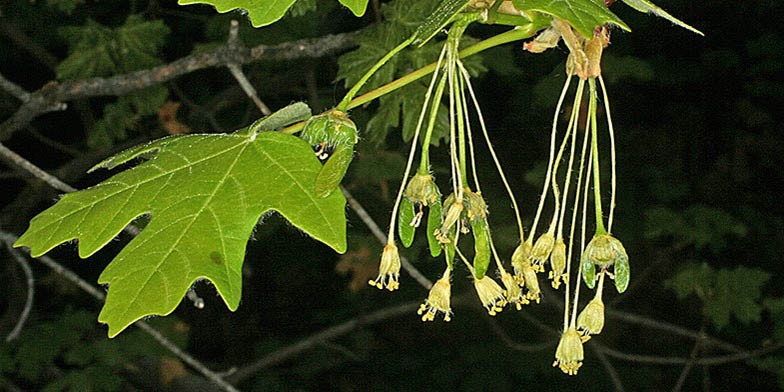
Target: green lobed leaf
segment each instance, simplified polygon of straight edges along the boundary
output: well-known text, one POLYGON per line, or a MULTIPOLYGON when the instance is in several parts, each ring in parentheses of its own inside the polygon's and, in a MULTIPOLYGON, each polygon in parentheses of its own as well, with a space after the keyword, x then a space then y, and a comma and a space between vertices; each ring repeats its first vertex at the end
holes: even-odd
POLYGON ((354 15, 359 17, 363 16, 367 8, 368 0, 339 0, 340 3, 344 5, 351 10, 354 15))
POLYGON ((57 66, 56 70, 58 79, 65 80, 104 76, 135 71, 141 69, 148 68, 161 64, 158 53, 170 31, 168 27, 161 20, 147 21, 137 15, 130 15, 122 26, 113 29, 102 25, 88 18, 84 26, 62 28, 58 31, 69 42, 69 55, 57 66))
POLYGON ((78 238, 80 258, 88 257, 108 243, 128 224, 140 215, 151 213, 150 223, 115 258, 99 276, 99 284, 110 284, 106 301, 98 320, 109 325, 109 336, 113 337, 136 320, 149 315, 167 315, 174 310, 190 286, 198 279, 210 279, 232 312, 239 306, 242 281, 241 273, 246 243, 259 219, 266 211, 275 210, 303 231, 341 253, 346 250, 345 225, 345 199, 341 192, 335 192, 325 199, 315 195, 314 182, 321 165, 306 142, 294 136, 273 132, 253 133, 243 129, 231 134, 190 135, 160 139, 128 150, 108 159, 95 167, 113 168, 140 156, 150 159, 93 187, 66 195, 53 206, 32 219, 29 227, 14 246, 29 246, 32 256, 38 256, 62 243, 78 238))
POLYGON ((214 6, 217 12, 222 13, 228 12, 237 9, 242 9, 246 11, 253 27, 262 27, 273 23, 282 18, 288 9, 293 5, 296 0, 178 0, 178 5, 206 4, 214 6))
POLYGON ((674 17, 648 0, 623 0, 624 3, 636 10, 643 13, 651 13, 657 16, 665 19, 679 26, 702 36, 705 36, 702 32, 680 20, 674 17))
POLYGON ((728 325, 732 316, 745 324, 759 321, 763 307, 761 303, 762 289, 772 275, 762 270, 741 266, 734 269, 723 269, 715 270, 706 263, 700 264, 687 264, 665 284, 674 290, 680 300, 693 293, 697 294, 705 303, 704 311, 716 327, 720 329, 728 325))
POLYGON ((593 32, 595 28, 606 23, 611 23, 616 25, 627 31, 632 31, 620 18, 613 13, 605 6, 603 1, 589 0, 513 0, 513 4, 518 10, 525 11, 536 11, 551 15, 566 21, 586 38, 593 38, 593 32))

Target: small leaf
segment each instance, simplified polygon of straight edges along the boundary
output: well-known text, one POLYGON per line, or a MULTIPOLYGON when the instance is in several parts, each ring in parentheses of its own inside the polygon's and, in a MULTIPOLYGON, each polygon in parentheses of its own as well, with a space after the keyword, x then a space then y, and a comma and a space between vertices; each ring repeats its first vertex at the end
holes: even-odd
POLYGON ((611 23, 616 25, 627 31, 632 31, 620 18, 613 13, 605 6, 603 1, 589 0, 513 0, 513 4, 518 10, 525 11, 533 10, 548 14, 566 21, 586 38, 593 38, 593 33, 595 28, 606 23, 611 23))
POLYGON ((178 4, 182 5, 201 4, 206 4, 213 5, 218 13, 223 13, 238 9, 242 9, 246 10, 253 26, 256 27, 262 27, 273 23, 280 19, 296 0, 178 0, 178 4))
POLYGON ((79 238, 79 255, 83 258, 90 256, 109 242, 128 224, 138 216, 150 213, 152 217, 148 225, 120 252, 99 277, 99 283, 110 285, 105 305, 98 320, 109 324, 109 336, 113 337, 135 321, 149 315, 167 315, 175 309, 187 290, 198 279, 210 279, 232 312, 238 307, 241 295, 242 269, 246 243, 259 219, 267 211, 276 210, 295 226, 341 253, 346 249, 345 226, 345 199, 340 191, 320 199, 314 193, 314 182, 321 165, 308 144, 297 137, 274 132, 247 135, 247 129, 231 134, 189 135, 165 138, 132 148, 106 160, 96 167, 112 168, 141 156, 150 159, 93 187, 66 195, 53 206, 33 218, 27 231, 20 237, 15 246, 29 246, 34 258, 65 242, 79 238))
POLYGON ((679 26, 702 36, 705 35, 700 31, 680 20, 674 17, 648 0, 623 0, 624 3, 636 10, 643 13, 651 13, 667 20, 679 26))
POLYGON ((347 7, 353 12, 355 16, 359 17, 363 16, 367 8, 368 0, 339 0, 340 3, 347 7))
POLYGON ((398 230, 399 236, 404 247, 408 248, 413 242, 416 228, 411 225, 415 217, 415 207, 408 197, 403 196, 399 207, 398 222, 398 230))
POLYGON ((475 279, 482 279, 484 276, 489 266, 490 258, 490 234, 488 224, 486 219, 479 219, 471 223, 474 240, 475 256, 474 254, 473 265, 476 274, 475 279))
POLYGON ((439 32, 459 13, 469 4, 469 0, 442 0, 439 5, 426 19, 423 23, 418 26, 415 32, 416 38, 411 45, 421 47, 429 41, 433 36, 439 32))
POLYGON ((443 224, 442 207, 441 199, 429 204, 429 208, 427 228, 427 236, 430 252, 433 257, 436 257, 440 255, 442 251, 442 246, 434 234, 435 230, 440 228, 443 224))
POLYGON ((582 264, 581 263, 583 280, 588 288, 593 289, 595 285, 595 265, 588 257, 583 257, 582 264))

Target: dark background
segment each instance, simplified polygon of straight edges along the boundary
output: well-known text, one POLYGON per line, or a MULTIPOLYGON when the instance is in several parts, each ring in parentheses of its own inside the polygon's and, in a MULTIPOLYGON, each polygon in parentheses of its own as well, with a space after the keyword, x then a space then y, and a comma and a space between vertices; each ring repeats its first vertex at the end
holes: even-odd
MULTIPOLYGON (((619 380, 627 391, 671 390, 683 379, 682 390, 778 390, 784 335, 781 277, 784 234, 779 189, 784 189, 782 127, 784 48, 780 17, 784 12, 781 1, 707 2, 668 0, 658 4, 705 33, 703 38, 655 17, 640 14, 618 2, 610 8, 634 29, 630 34, 614 29, 603 62, 617 138, 618 196, 614 234, 623 241, 631 260, 632 284, 623 296, 606 289, 607 321, 603 333, 586 344, 586 360, 577 377, 567 377, 551 366, 560 327, 561 297, 542 279, 544 302, 490 318, 480 307, 465 270, 458 269, 453 280, 453 321, 422 323, 414 311, 427 292, 403 271, 400 290, 391 294, 370 288, 365 282, 376 274, 381 248, 354 212, 348 211, 349 251, 343 256, 304 236, 276 214, 265 219, 250 241, 244 269, 243 299, 236 313, 229 312, 208 282, 194 286, 207 305, 197 310, 187 298, 170 317, 147 320, 213 370, 239 370, 227 378, 243 390, 395 390, 444 389, 467 390, 613 390, 619 380), (263 363, 251 373, 247 366, 304 339, 313 344, 298 353, 263 363), (350 320, 356 321, 348 333, 313 338, 314 334, 350 320), (704 357, 715 361, 682 363, 677 360, 704 357), (695 339, 686 335, 702 332, 710 338, 695 339)), ((148 65, 142 60, 100 76, 119 74, 168 62, 225 42, 230 19, 240 20, 240 39, 249 47, 369 28, 383 19, 372 0, 365 17, 357 19, 333 0, 318 1, 317 10, 255 31, 241 13, 219 14, 207 6, 178 6, 172 1, 0 1, 0 75, 31 92, 58 78, 58 65, 75 45, 63 26, 84 26, 88 19, 115 29, 132 13, 147 21, 160 20, 171 30, 148 65)), ((33 261, 36 295, 30 319, 18 339, 0 346, 0 384, 9 390, 127 390, 213 388, 134 326, 111 341, 95 320, 101 305, 45 266, 33 261)), ((475 79, 489 130, 522 208, 526 228, 530 227, 546 165, 551 117, 564 78, 563 65, 567 52, 563 45, 542 54, 529 54, 516 42, 481 54, 485 72, 475 79)), ((120 99, 109 96, 70 101, 68 110, 41 115, 1 143, 78 189, 106 179, 107 173, 84 175, 85 170, 115 151, 168 133, 159 108, 121 112, 119 117, 132 119, 123 133, 104 140, 96 135, 109 107, 120 99)), ((193 132, 228 131, 244 126, 261 116, 225 68, 208 68, 164 83, 168 102, 178 102, 177 121, 193 132)), ((337 56, 353 49, 349 45, 337 55, 283 62, 258 61, 243 67, 262 100, 273 109, 304 99, 317 113, 336 104, 346 89, 337 79, 337 56)), ((385 230, 407 149, 395 130, 378 144, 366 133, 344 184, 385 230)), ((31 218, 53 202, 59 193, 7 161, 0 162, 0 231, 19 236, 31 218)), ((515 245, 516 228, 505 192, 481 143, 478 166, 498 246, 507 259, 515 245)), ((26 295, 25 276, 6 248, 1 250, 0 332, 6 333, 14 327, 26 295)), ((88 260, 78 260, 74 244, 58 247, 48 254, 90 283, 129 239, 125 234, 88 260)), ((428 257, 423 237, 402 254, 433 281, 441 274, 442 262, 428 257)), ((0 119, 9 118, 21 103, 5 91, 0 91, 0 119)), ((466 34, 480 39, 505 30, 504 26, 474 26, 466 34)), ((352 111, 361 134, 377 103, 352 111)), ((444 159, 434 157, 434 169, 443 189, 447 186, 444 159)), ((432 152, 444 156, 443 144, 432 152)))

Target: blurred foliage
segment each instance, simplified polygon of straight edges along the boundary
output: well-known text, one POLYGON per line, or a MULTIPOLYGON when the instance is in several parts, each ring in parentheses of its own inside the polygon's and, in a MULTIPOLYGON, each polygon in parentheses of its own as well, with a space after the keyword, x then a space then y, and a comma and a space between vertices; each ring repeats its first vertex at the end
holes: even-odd
MULTIPOLYGON (((604 298, 609 309, 644 315, 696 331, 707 320, 710 335, 750 350, 784 342, 784 291, 776 279, 784 273, 781 252, 784 242, 784 212, 779 195, 784 186, 784 144, 781 139, 784 101, 784 35, 778 27, 784 2, 769 0, 746 3, 669 1, 658 4, 707 34, 703 38, 618 4, 611 9, 634 29, 630 34, 614 29, 602 65, 613 110, 618 155, 618 198, 614 229, 634 261, 635 279, 624 296, 604 298), (755 21, 727 29, 727 20, 755 21)), ((371 3, 364 18, 356 18, 334 0, 298 0, 284 18, 270 26, 255 30, 241 13, 217 14, 209 7, 140 0, 125 2, 11 0, 0 5, 4 29, 0 32, 0 73, 29 91, 36 90, 58 75, 109 76, 170 61, 225 42, 231 18, 240 20, 240 39, 249 47, 362 29, 358 48, 325 58, 280 62, 263 61, 242 67, 264 102, 273 109, 304 99, 317 111, 335 105, 344 91, 346 79, 355 78, 398 38, 390 25, 411 27, 429 1, 381 1, 378 14, 371 3), (126 44, 138 57, 109 50, 126 44)), ((507 310, 493 320, 517 343, 552 343, 537 352, 514 351, 493 332, 465 279, 454 279, 455 314, 451 323, 422 324, 414 313, 366 326, 266 369, 238 386, 243 390, 399 390, 403 389, 502 390, 534 387, 542 392, 572 389, 612 390, 612 384, 591 346, 596 342, 633 354, 688 357, 694 342, 608 317, 604 333, 587 343, 587 359, 578 377, 568 378, 550 366, 557 338, 528 320, 528 315, 555 329, 559 324, 558 294, 545 291, 545 302, 517 313, 507 310)), ((185 302, 175 313, 189 333, 166 332, 213 369, 240 367, 333 325, 388 306, 424 299, 426 292, 404 273, 400 292, 390 295, 364 287, 352 292, 352 275, 336 272, 339 256, 307 239, 278 216, 270 215, 255 230, 243 271, 244 298, 236 313, 228 313, 210 285, 195 285, 207 306, 202 311, 185 302)), ((103 179, 82 171, 109 155, 121 139, 147 140, 167 134, 154 114, 166 100, 181 103, 175 119, 195 132, 225 131, 246 126, 261 115, 226 70, 212 69, 190 73, 139 97, 97 97, 38 118, 4 144, 77 187, 87 187, 103 179)), ((0 346, 0 379, 27 390, 76 388, 73 383, 99 379, 94 369, 104 369, 102 388, 150 390, 128 369, 165 362, 161 348, 137 330, 106 341, 105 329, 94 322, 97 307, 71 286, 34 263, 37 293, 32 316, 18 341, 0 346), (41 376, 31 380, 24 375, 33 370, 41 376)), ((474 64, 475 84, 492 139, 523 210, 534 211, 546 165, 553 110, 563 78, 564 47, 536 55, 524 52, 519 42, 487 51, 474 64)), ((362 138, 345 185, 384 229, 404 163, 406 123, 420 114, 415 99, 427 84, 421 81, 351 113, 362 138)), ((755 360, 694 369, 682 389, 725 391, 748 389, 771 390, 784 386, 784 358, 780 351, 755 360)), ((47 206, 56 195, 1 165, 0 226, 20 234, 31 217, 47 206)), ((476 161, 483 176, 483 192, 495 227, 494 236, 502 257, 509 257, 517 235, 508 201, 482 145, 476 161)), ((628 391, 658 391, 674 385, 683 367, 640 364, 609 358, 628 391)), ((0 331, 11 331, 26 295, 23 277, 14 263, 0 255, 6 284, 0 300, 0 331)), ((377 265, 381 250, 356 215, 348 211, 350 259, 343 268, 361 275, 365 264, 377 265)), ((88 261, 76 260, 74 246, 59 247, 52 256, 91 282, 128 239, 120 238, 88 261)), ((419 239, 403 254, 432 280, 440 274, 441 263, 431 263, 426 244, 419 239)), ((374 86, 421 66, 405 52, 384 68, 374 86)), ((8 119, 20 102, 0 90, 0 116, 8 119)), ((448 161, 433 159, 437 182, 448 183, 448 161)), ((481 39, 503 30, 497 27, 474 26, 466 34, 481 39)), ((430 62, 438 55, 436 44, 428 49, 430 62)), ((715 349, 703 355, 722 355, 715 349)))

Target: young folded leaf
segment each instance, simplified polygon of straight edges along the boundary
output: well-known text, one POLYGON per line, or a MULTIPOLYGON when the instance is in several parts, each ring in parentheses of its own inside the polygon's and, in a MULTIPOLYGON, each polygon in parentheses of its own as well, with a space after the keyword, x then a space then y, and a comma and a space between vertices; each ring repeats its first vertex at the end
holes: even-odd
POLYGON ((33 257, 41 255, 58 245, 75 239, 79 239, 79 256, 86 259, 116 237, 123 228, 140 215, 151 214, 151 222, 114 259, 100 275, 98 283, 111 285, 98 321, 109 324, 109 337, 115 336, 132 323, 149 315, 167 315, 175 309, 189 288, 196 280, 207 279, 212 282, 230 310, 237 310, 241 296, 242 268, 247 240, 261 216, 269 210, 276 210, 298 228, 342 254, 346 249, 345 199, 340 191, 321 199, 314 194, 314 183, 321 166, 308 144, 296 137, 276 132, 254 133, 246 128, 231 134, 210 134, 170 137, 132 148, 102 162, 97 167, 113 168, 138 157, 149 158, 146 162, 117 174, 96 186, 66 195, 54 205, 32 219, 29 228, 14 245, 30 247, 33 257))
POLYGON ((702 36, 705 36, 702 32, 680 20, 674 17, 648 0, 623 0, 623 2, 632 8, 643 13, 651 13, 667 20, 679 26, 702 36))

